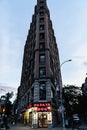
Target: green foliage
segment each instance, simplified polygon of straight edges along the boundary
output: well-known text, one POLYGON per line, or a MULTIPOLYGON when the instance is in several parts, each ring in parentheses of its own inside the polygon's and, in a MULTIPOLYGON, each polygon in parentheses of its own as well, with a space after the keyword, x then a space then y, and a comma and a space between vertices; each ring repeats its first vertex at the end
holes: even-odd
POLYGON ((1 100, 9 101, 13 96, 13 92, 10 93, 9 91, 8 93, 5 94, 7 95, 2 95, 1 98, 1 100))
POLYGON ((81 88, 73 85, 66 85, 68 86, 64 86, 63 91, 64 105, 66 109, 66 112, 67 116, 72 116, 72 114, 77 113, 79 113, 79 104, 78 106, 79 102, 79 99, 77 98, 82 96, 82 93, 81 88))
POLYGON ((7 116, 11 115, 12 107, 12 102, 9 100, 12 98, 13 94, 13 92, 9 93, 9 92, 5 94, 7 95, 2 95, 0 99, 3 103, 4 102, 3 106, 5 109, 5 113, 7 116))

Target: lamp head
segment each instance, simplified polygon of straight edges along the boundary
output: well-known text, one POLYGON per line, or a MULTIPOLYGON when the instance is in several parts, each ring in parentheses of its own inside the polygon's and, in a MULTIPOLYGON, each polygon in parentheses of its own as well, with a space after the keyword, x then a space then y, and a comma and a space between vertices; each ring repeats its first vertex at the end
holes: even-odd
POLYGON ((70 61, 72 61, 72 59, 67 60, 70 61))

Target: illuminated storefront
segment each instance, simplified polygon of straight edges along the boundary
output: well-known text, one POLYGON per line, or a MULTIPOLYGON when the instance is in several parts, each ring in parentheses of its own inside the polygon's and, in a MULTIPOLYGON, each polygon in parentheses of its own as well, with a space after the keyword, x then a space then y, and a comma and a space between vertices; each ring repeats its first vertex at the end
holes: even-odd
POLYGON ((24 124, 28 124, 30 126, 34 128, 43 127, 48 127, 48 125, 52 125, 52 116, 51 107, 50 103, 35 103, 26 107, 28 108, 24 111, 26 112, 21 113, 23 114, 24 124))

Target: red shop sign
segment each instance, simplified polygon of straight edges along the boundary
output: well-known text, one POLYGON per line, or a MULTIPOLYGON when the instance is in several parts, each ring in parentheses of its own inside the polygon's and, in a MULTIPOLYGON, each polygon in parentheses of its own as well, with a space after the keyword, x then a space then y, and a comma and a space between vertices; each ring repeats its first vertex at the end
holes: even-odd
POLYGON ((37 108, 37 111, 47 111, 47 108, 46 108, 40 107, 42 108, 37 108))
POLYGON ((35 102, 34 107, 49 107, 50 105, 50 103, 36 103, 35 102))

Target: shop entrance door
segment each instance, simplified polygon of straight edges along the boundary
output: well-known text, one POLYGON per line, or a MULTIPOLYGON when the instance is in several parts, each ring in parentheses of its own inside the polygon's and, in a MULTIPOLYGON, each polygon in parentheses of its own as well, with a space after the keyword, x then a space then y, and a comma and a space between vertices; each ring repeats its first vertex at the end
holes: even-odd
POLYGON ((38 124, 40 128, 48 127, 47 126, 47 113, 45 112, 39 112, 38 115, 38 124))
POLYGON ((29 125, 32 126, 32 112, 30 112, 29 115, 29 125))

